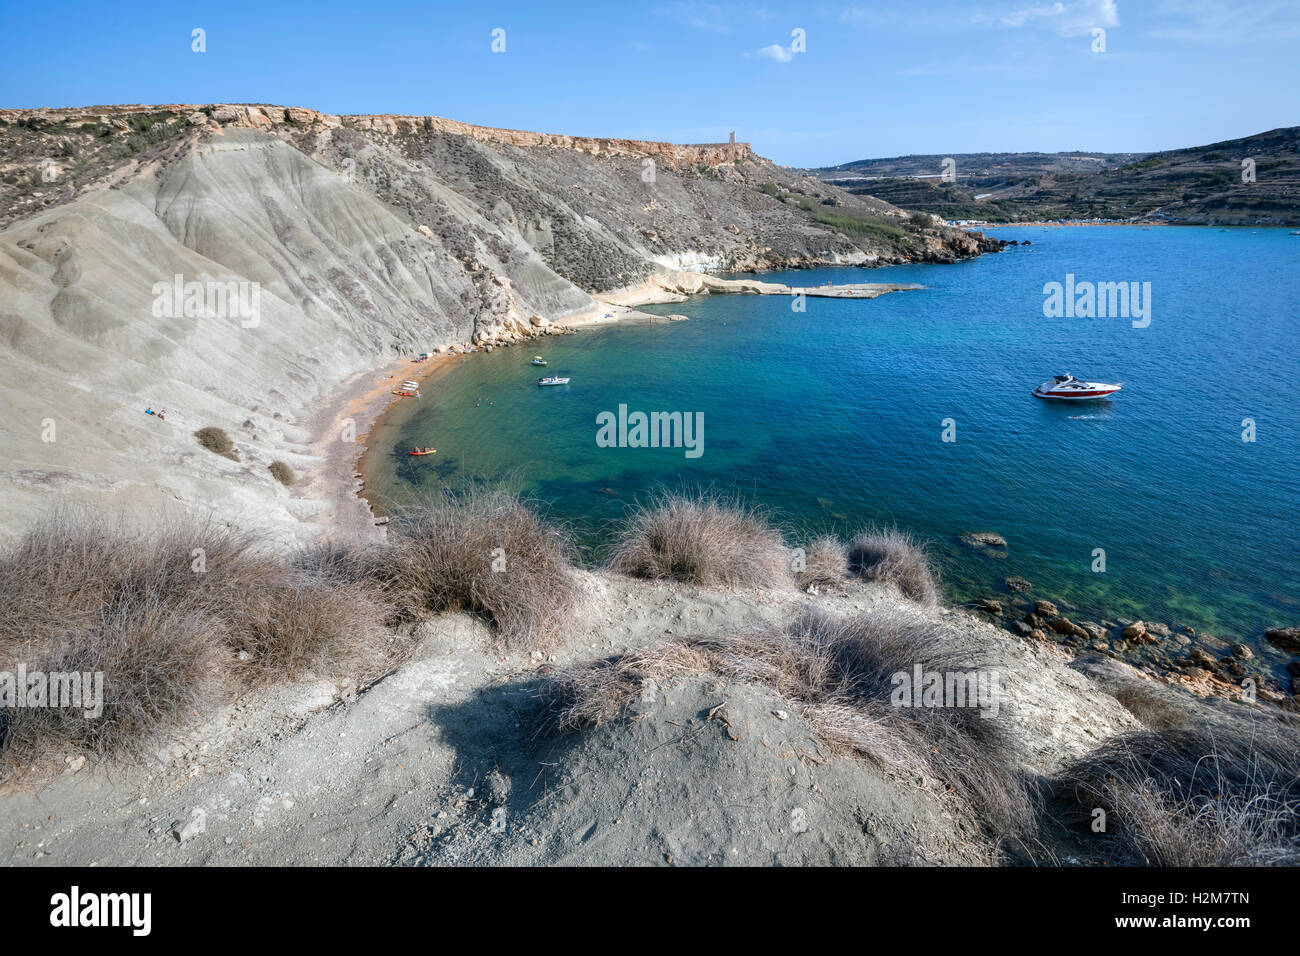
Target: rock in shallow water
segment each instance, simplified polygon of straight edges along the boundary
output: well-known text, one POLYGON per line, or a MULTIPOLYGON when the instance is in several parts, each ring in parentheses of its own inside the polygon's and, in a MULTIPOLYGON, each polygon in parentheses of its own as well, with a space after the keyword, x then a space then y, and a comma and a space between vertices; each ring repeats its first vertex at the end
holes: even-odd
POLYGON ((1300 627, 1285 627, 1267 630, 1265 635, 1268 641, 1281 649, 1300 653, 1300 627))

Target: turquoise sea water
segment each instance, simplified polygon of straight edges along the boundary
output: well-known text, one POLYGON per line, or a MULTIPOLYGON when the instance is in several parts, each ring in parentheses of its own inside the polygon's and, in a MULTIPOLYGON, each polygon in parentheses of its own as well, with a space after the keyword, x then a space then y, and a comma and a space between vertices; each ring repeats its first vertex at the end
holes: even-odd
POLYGON ((420 401, 405 401, 373 436, 367 476, 369 491, 381 505, 467 478, 509 475, 553 517, 570 524, 593 561, 629 504, 660 489, 709 487, 736 493, 767 509, 795 542, 828 530, 846 536, 866 524, 898 525, 929 541, 952 599, 962 601, 1000 592, 1002 579, 1015 573, 1033 581, 1035 595, 1066 599, 1090 617, 1144 617, 1256 642, 1265 627, 1300 623, 1300 359, 1300 240, 1281 230, 1109 227, 996 229, 994 235, 1033 243, 957 265, 815 270, 762 277, 794 284, 900 281, 927 287, 871 300, 808 299, 801 314, 786 297, 714 296, 646 311, 687 314, 692 321, 606 328, 474 356, 436 376, 420 401), (1151 282, 1151 323, 1139 330, 1127 318, 1045 318, 1043 285, 1069 274, 1078 280, 1151 282), (682 449, 598 448, 596 415, 628 410, 704 413, 704 453, 689 459, 682 449), (1086 379, 1125 383, 1113 402, 1049 404, 1029 395, 1040 382, 1067 371, 1086 379), (956 540, 963 531, 1003 533, 1011 545, 1004 559, 973 552, 956 540), (568 387, 537 388, 542 373, 572 377, 568 387), (405 451, 414 445, 436 445, 438 455, 412 460, 405 451), (956 442, 941 441, 944 418, 956 422, 956 442), (1246 418, 1255 421, 1256 441, 1241 440, 1246 418), (1106 572, 1093 571, 1096 548, 1105 549, 1106 572), (527 364, 534 353, 550 360, 545 370, 527 364))

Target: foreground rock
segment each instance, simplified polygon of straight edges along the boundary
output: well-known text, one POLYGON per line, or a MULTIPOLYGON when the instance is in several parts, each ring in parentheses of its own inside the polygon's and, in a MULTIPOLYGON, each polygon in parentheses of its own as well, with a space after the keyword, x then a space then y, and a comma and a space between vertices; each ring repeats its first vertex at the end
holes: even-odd
MULTIPOLYGON (((814 599, 795 591, 712 592, 582 572, 590 600, 571 639, 548 661, 500 657, 482 623, 456 614, 422 624, 423 648, 416 658, 363 693, 317 681, 261 692, 167 739, 141 764, 64 773, 41 790, 0 794, 0 864, 300 864, 607 862, 654 864, 673 862, 795 863, 990 862, 997 854, 976 838, 970 820, 952 813, 940 782, 891 778, 871 764, 826 753, 792 704, 758 687, 703 678, 655 688, 638 704, 642 718, 560 736, 539 723, 537 688, 546 671, 676 639, 788 622, 810 604, 840 615, 914 607, 883 586, 847 584, 814 599)), ((962 611, 934 610, 931 619, 957 648, 998 660, 1007 694, 998 715, 1029 774, 1046 775, 1138 722, 1112 698, 1066 665, 1067 659, 1052 644, 1028 644, 962 611)))

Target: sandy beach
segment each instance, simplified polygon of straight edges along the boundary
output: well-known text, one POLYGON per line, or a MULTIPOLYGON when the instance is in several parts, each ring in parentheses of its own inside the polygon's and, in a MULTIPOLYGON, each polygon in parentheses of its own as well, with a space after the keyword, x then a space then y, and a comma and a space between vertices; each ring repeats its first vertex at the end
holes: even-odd
POLYGON ((420 382, 422 386, 439 372, 451 367, 466 354, 451 353, 433 356, 423 361, 406 358, 358 373, 341 387, 334 399, 321 408, 309 423, 315 453, 321 462, 304 480, 304 496, 322 501, 328 506, 328 514, 321 519, 330 537, 372 539, 383 538, 383 532, 364 494, 364 469, 368 438, 385 414, 402 401, 419 399, 393 395, 394 390, 405 380, 420 382))

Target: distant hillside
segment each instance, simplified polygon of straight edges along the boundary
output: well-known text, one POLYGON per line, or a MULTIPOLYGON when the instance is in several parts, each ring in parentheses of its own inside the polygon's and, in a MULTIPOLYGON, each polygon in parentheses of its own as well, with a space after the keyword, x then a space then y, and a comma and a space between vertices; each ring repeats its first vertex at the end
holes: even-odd
POLYGON ((1152 218, 1187 224, 1300 225, 1300 127, 1286 127, 1231 141, 1148 154, 1062 153, 1005 153, 953 154, 955 182, 942 181, 944 156, 932 155, 861 160, 813 171, 817 177, 854 193, 953 219, 1004 221, 1070 218, 1152 218), (1253 160, 1254 182, 1243 182, 1243 161, 1253 160))

